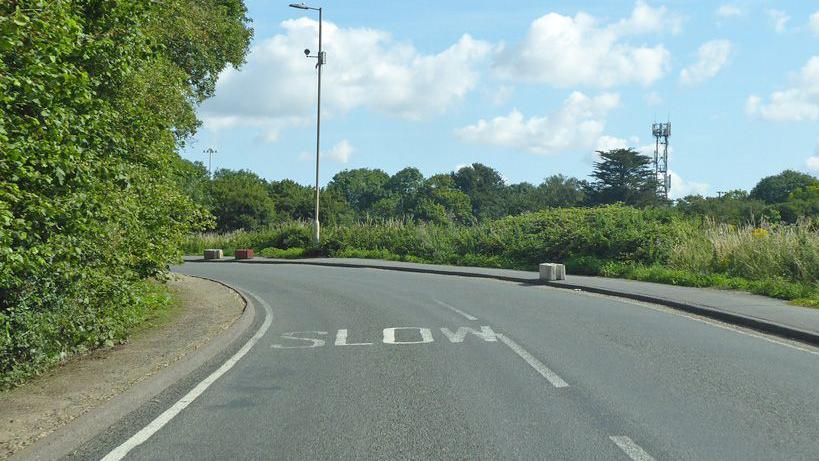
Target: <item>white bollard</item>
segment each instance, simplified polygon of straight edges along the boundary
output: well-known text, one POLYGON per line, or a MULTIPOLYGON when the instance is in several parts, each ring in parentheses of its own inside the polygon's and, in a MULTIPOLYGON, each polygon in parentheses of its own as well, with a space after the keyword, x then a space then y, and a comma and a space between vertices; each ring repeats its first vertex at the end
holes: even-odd
POLYGON ((539 265, 540 281, 546 281, 565 280, 565 265, 561 264, 553 263, 543 263, 539 265))

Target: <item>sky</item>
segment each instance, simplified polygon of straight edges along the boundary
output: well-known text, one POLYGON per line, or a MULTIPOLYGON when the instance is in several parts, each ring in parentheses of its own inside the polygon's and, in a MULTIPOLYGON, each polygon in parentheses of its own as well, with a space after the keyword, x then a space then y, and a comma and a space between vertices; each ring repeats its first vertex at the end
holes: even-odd
MULTIPOLYGON (((379 168, 391 174, 412 165, 428 176, 479 162, 497 169, 508 183, 527 182, 537 184, 554 173, 587 178, 593 167, 595 151, 629 146, 648 154, 653 151, 652 121, 672 121, 670 166, 673 199, 690 194, 716 195, 719 190, 750 189, 760 178, 789 168, 819 175, 819 1, 730 1, 547 1, 421 0, 390 2, 326 0, 313 6, 324 7, 323 40, 328 62, 322 69, 321 184, 325 184, 341 169, 379 168)), ((205 148, 217 149, 212 168, 249 169, 270 180, 289 178, 309 185, 315 176, 316 60, 305 58, 303 49, 317 50, 318 12, 288 8, 288 1, 247 0, 255 36, 244 66, 222 72, 214 96, 197 109, 203 125, 182 153, 185 158, 207 162, 205 148)))

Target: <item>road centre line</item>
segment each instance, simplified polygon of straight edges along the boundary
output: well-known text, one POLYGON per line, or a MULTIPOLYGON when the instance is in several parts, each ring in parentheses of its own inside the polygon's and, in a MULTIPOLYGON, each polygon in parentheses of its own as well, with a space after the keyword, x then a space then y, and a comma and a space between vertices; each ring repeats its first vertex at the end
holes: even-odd
POLYGON ((626 436, 610 436, 609 438, 630 458, 634 461, 655 461, 655 459, 651 456, 630 438, 626 436))
POLYGON ((497 339, 498 338, 524 360, 556 388, 564 388, 570 386, 563 379, 532 355, 515 342, 503 334, 496 334, 497 339))
POLYGON ((130 451, 146 441, 177 415, 198 397, 212 384, 231 369, 240 359, 244 357, 267 331, 272 323, 272 308, 263 300, 252 293, 244 291, 249 295, 265 309, 265 319, 255 334, 246 342, 243 347, 226 361, 215 371, 209 375, 169 408, 158 416, 146 426, 123 443, 106 455, 101 461, 118 461, 123 459, 130 451))
POLYGON ((433 300, 440 305, 449 309, 459 314, 469 320, 474 321, 479 319, 451 305, 439 300, 435 299, 433 300))

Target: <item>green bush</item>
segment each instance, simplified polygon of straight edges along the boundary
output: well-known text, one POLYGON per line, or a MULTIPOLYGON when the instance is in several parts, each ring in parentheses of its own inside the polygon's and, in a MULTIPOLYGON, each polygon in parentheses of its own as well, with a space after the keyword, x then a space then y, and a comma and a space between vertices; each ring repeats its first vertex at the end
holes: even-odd
POLYGON ((241 0, 210 1, 176 0, 149 2, 141 0, 25 0, 0 3, 0 380, 5 386, 56 362, 62 356, 118 340, 156 304, 143 280, 163 277, 169 264, 179 260, 179 245, 187 234, 207 228, 209 214, 185 196, 179 182, 180 160, 176 150, 197 127, 195 104, 212 94, 216 77, 228 64, 241 65, 250 37, 241 0))
POLYGON ((260 250, 260 256, 271 258, 290 259, 294 259, 299 258, 305 256, 306 252, 305 248, 299 248, 295 247, 286 249, 273 248, 271 247, 260 250))

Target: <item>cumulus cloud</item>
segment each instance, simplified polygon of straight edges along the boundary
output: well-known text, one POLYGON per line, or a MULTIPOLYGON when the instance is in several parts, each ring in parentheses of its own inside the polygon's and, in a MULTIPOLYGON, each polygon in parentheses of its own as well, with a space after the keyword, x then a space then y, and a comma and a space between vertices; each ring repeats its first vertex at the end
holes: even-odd
POLYGON ((330 159, 340 163, 347 163, 351 155, 354 151, 353 147, 347 139, 343 139, 329 150, 326 155, 330 159))
POLYGON ((742 9, 736 5, 732 4, 723 4, 716 9, 715 13, 718 17, 725 18, 729 18, 742 16, 744 13, 742 9))
POLYGON ((490 120, 480 120, 475 124, 460 129, 455 132, 462 140, 473 143, 492 145, 522 150, 530 153, 542 155, 551 155, 572 149, 592 149, 601 136, 605 125, 605 118, 609 111, 620 105, 619 95, 610 93, 601 94, 595 97, 590 97, 580 92, 572 92, 557 110, 547 116, 526 118, 522 113, 515 109, 507 115, 496 117, 490 120))
POLYGON ((791 77, 791 85, 783 90, 773 92, 766 102, 760 97, 756 95, 751 95, 747 98, 745 110, 750 115, 757 115, 767 120, 780 121, 814 121, 819 119, 819 56, 812 56, 798 73, 791 77))
POLYGON ((652 91, 644 96, 645 103, 649 106, 654 106, 662 104, 664 100, 661 94, 656 91, 652 91))
POLYGON ((808 24, 809 28, 814 35, 819 36, 819 11, 815 11, 809 18, 809 22, 808 24))
MULTIPOLYGON (((418 119, 442 113, 459 102, 477 86, 480 74, 478 67, 487 59, 492 51, 490 44, 465 35, 448 48, 436 54, 423 54, 409 44, 395 41, 387 32, 368 28, 343 28, 325 21, 324 32, 328 62, 323 69, 322 105, 328 115, 344 113, 361 107, 407 119, 418 119)), ((317 21, 306 18, 283 21, 281 25, 284 32, 253 46, 243 70, 228 69, 220 77, 215 97, 203 103, 200 113, 208 129, 218 130, 239 125, 257 127, 265 133, 262 137, 272 140, 283 127, 312 121, 315 108, 316 78, 315 61, 305 58, 300 50, 314 45, 317 34, 317 21)))
POLYGON ((699 47, 697 54, 697 61, 693 64, 683 69, 680 74, 680 80, 683 85, 691 85, 699 83, 712 78, 718 74, 725 66, 728 62, 732 49, 732 45, 730 41, 726 40, 714 40, 705 43, 699 47))
POLYGON ((709 185, 710 184, 692 181, 687 181, 675 172, 669 169, 669 175, 671 179, 671 187, 669 191, 669 197, 672 199, 676 199, 684 197, 688 195, 706 195, 710 187, 709 185))
POLYGON ((767 9, 766 14, 768 18, 771 25, 777 33, 781 33, 785 31, 787 24, 790 19, 790 17, 785 11, 773 9, 767 9))
POLYGON ((561 87, 583 85, 604 88, 633 83, 648 85, 663 77, 670 68, 670 52, 662 45, 633 45, 628 42, 628 36, 680 30, 682 21, 679 17, 670 13, 665 7, 653 8, 642 2, 637 2, 630 17, 608 25, 603 25, 595 18, 582 12, 572 17, 550 13, 533 21, 522 42, 503 49, 497 56, 493 65, 496 74, 501 78, 527 82, 545 83, 561 87))

